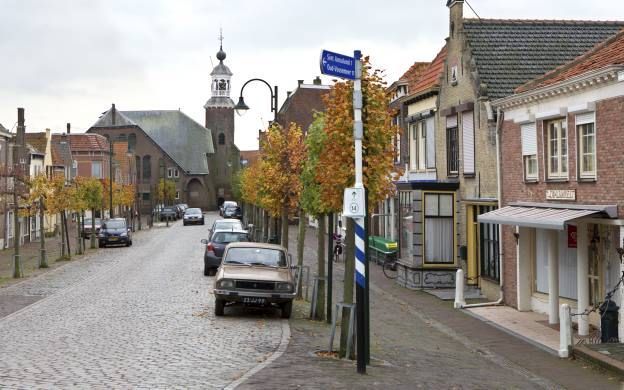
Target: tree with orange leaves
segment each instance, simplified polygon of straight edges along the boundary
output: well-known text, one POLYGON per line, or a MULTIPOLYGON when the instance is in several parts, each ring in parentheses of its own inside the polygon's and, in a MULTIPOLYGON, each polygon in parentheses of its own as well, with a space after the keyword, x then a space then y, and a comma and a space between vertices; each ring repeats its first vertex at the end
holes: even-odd
POLYGON ((281 245, 288 248, 288 217, 298 209, 301 190, 301 173, 306 156, 302 130, 297 124, 291 123, 287 129, 282 128, 279 124, 274 123, 268 130, 261 144, 261 152, 259 183, 259 191, 260 205, 268 211, 272 218, 281 217, 282 223, 281 245))

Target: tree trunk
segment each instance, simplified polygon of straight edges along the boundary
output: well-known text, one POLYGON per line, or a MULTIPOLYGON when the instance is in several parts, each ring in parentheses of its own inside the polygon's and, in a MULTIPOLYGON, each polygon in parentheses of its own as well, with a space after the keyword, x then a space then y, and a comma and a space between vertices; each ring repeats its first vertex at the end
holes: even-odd
POLYGON ((288 213, 288 209, 287 207, 283 207, 282 211, 281 222, 281 245, 287 249, 288 249, 289 245, 289 234, 288 213))
MULTIPOLYGON (((353 303, 354 287, 355 253, 354 220, 351 218, 347 218, 345 238, 345 248, 344 261, 345 269, 344 274, 343 297, 343 303, 353 303)), ((348 335, 349 313, 347 309, 343 309, 341 321, 340 349, 339 354, 340 358, 345 358, 348 335)), ((355 359, 355 348, 351 348, 351 355, 347 358, 351 359, 355 359)), ((354 342, 352 346, 356 346, 354 342)))
POLYGON ((299 212, 298 238, 297 243, 297 264, 299 268, 300 277, 297 294, 297 298, 300 299, 302 298, 303 270, 303 260, 305 240, 306 227, 305 220, 306 215, 302 208, 299 212))
POLYGON ((19 213, 19 207, 17 193, 17 181, 14 175, 13 191, 14 213, 14 267, 13 278, 19 278, 23 277, 23 276, 20 258, 20 238, 19 213))
POLYGON ((40 257, 39 268, 48 268, 48 265, 46 255, 45 240, 44 217, 44 203, 43 198, 40 198, 39 210, 40 216, 39 214, 40 228, 40 257))
MULTIPOLYGON (((325 277, 325 234, 326 218, 324 214, 318 218, 318 226, 317 237, 318 241, 317 252, 317 275, 320 279, 325 277)), ((325 282, 319 279, 318 286, 316 308, 316 320, 324 320, 325 316, 325 282)))
POLYGON ((66 243, 67 247, 67 253, 68 259, 71 259, 71 248, 69 236, 69 228, 67 218, 68 220, 67 215, 65 210, 62 211, 64 227, 66 243))
POLYGON ((65 259, 66 254, 65 231, 64 216, 64 212, 61 212, 60 215, 61 236, 61 258, 65 259))
POLYGON ((91 215, 92 226, 90 238, 90 247, 91 249, 95 249, 96 247, 96 240, 95 233, 96 235, 95 226, 95 209, 93 209, 91 210, 92 216, 91 215))
POLYGON ((77 243, 76 250, 76 254, 79 255, 83 254, 82 243, 81 232, 80 213, 76 211, 76 230, 77 234, 76 245, 77 243))
POLYGON ((268 242, 269 238, 269 234, 270 218, 266 210, 263 210, 263 233, 262 241, 264 242, 268 242))

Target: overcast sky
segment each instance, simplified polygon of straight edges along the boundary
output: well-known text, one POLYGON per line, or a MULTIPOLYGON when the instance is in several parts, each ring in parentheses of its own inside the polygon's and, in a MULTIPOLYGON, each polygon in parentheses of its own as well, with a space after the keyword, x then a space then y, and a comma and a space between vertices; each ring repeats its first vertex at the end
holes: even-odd
MULTIPOLYGON (((448 14, 445 0, 314 0, 104 0, 74 1, 0 0, 0 123, 10 129, 16 124, 16 107, 26 108, 27 131, 32 132, 50 128, 57 133, 65 130, 65 123, 72 122, 72 131, 84 133, 113 102, 119 110, 180 109, 204 125, 203 105, 210 96, 210 74, 218 47, 219 27, 223 28, 226 63, 234 73, 232 97, 236 102, 242 82, 258 76, 280 87, 280 106, 288 91, 296 88, 298 78, 309 82, 320 73, 318 64, 321 48, 350 55, 355 48, 371 55, 374 65, 386 70, 387 82, 395 81, 414 61, 430 61, 441 47, 447 34, 448 14)), ((619 0, 471 0, 470 4, 482 18, 581 19, 624 20, 624 8, 619 0)), ((257 148, 257 130, 266 126, 266 121, 271 119, 268 88, 258 83, 245 88, 245 99, 251 110, 236 121, 236 144, 244 150, 257 148)), ((472 17, 473 13, 465 6, 465 14, 472 17)))

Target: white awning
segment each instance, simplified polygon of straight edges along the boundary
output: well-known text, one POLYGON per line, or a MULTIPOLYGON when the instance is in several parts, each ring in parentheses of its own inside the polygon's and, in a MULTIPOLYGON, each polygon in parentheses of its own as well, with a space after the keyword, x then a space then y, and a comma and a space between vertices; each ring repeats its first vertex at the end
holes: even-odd
POLYGON ((511 225, 547 229, 564 230, 567 223, 576 219, 592 215, 597 216, 601 215, 613 218, 617 217, 617 205, 580 205, 558 204, 530 203, 518 203, 479 215, 477 220, 481 223, 487 223, 511 225))

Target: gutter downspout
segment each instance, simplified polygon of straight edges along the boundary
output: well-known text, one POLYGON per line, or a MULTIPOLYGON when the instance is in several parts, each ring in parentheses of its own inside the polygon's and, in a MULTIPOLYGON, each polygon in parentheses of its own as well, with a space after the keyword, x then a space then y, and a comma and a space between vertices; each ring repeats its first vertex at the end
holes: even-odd
MULTIPOLYGON (((503 247, 503 243, 502 239, 503 235, 503 229, 502 224, 498 224, 499 238, 498 242, 499 256, 499 269, 500 273, 499 280, 499 297, 498 301, 464 305, 460 308, 469 308, 489 306, 502 305, 504 300, 504 293, 503 289, 504 283, 504 270, 503 247)), ((497 117, 495 139, 496 137, 496 159, 497 165, 496 169, 497 175, 497 201, 499 210, 502 206, 502 193, 501 180, 500 157, 500 136, 503 113, 499 107, 497 110, 497 117)))

